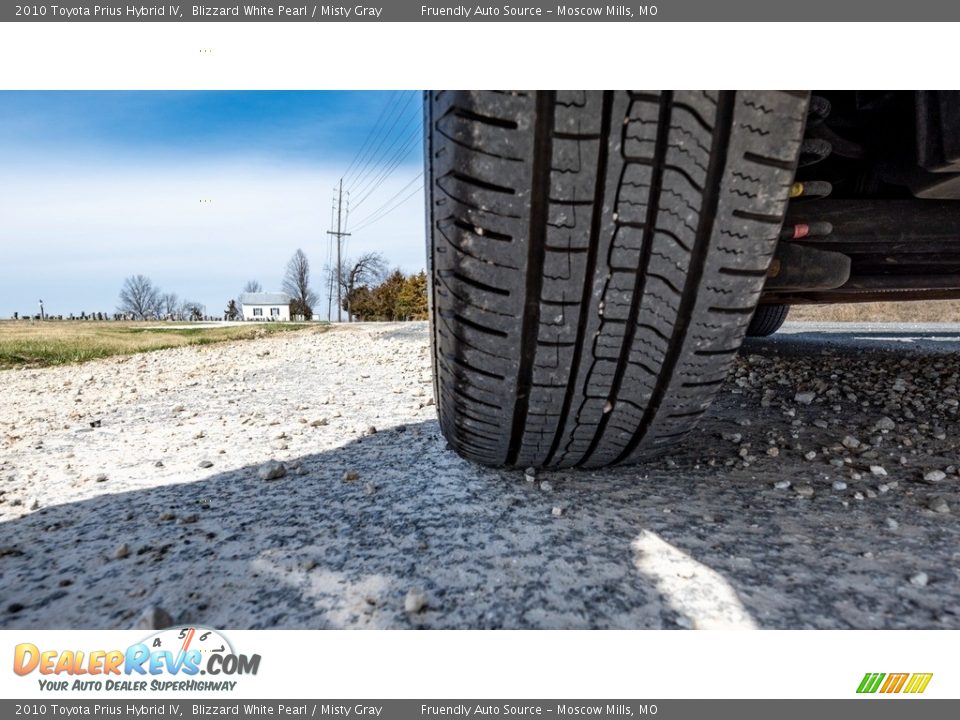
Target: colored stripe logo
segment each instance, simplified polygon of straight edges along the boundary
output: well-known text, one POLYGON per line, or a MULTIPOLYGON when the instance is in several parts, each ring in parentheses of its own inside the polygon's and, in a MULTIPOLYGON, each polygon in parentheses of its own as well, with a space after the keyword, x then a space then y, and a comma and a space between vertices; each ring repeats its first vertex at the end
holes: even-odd
POLYGON ((933 676, 933 673, 871 673, 867 672, 864 676, 856 691, 859 694, 871 694, 875 693, 888 694, 902 693, 911 694, 919 694, 924 692, 933 676))

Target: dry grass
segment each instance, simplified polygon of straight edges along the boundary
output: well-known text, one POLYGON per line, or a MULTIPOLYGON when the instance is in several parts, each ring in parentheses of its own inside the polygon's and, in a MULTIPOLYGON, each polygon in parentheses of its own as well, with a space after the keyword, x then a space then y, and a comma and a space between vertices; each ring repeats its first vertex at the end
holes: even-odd
POLYGON ((788 317, 788 321, 843 322, 960 322, 960 300, 939 300, 933 301, 890 302, 839 304, 825 305, 799 305, 791 307, 788 317))
POLYGON ((15 321, 0 321, 0 368, 23 366, 37 367, 87 361, 93 359, 189 345, 199 345, 258 337, 283 332, 310 329, 320 333, 328 328, 324 325, 297 323, 275 323, 220 327, 212 326, 184 327, 182 323, 170 323, 168 328, 157 322, 15 321))

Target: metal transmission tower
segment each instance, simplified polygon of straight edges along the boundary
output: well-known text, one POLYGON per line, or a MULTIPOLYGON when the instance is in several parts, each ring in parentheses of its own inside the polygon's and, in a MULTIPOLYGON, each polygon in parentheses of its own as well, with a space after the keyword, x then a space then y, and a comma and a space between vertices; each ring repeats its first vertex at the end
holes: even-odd
POLYGON ((336 276, 337 294, 338 322, 342 322, 342 285, 341 281, 342 275, 342 264, 341 250, 342 238, 347 237, 351 234, 342 231, 341 219, 342 215, 343 187, 342 177, 339 183, 337 205, 337 231, 328 231, 328 234, 336 237, 336 276))

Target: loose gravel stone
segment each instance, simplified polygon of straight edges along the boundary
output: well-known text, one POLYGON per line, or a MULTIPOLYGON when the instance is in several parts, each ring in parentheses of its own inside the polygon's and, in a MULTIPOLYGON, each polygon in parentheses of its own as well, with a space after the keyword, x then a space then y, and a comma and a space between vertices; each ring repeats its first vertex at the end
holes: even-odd
POLYGON ((277 480, 287 475, 287 469, 283 462, 272 460, 260 465, 257 471, 257 475, 260 480, 267 481, 277 480))
POLYGON ((174 621, 170 614, 162 608, 154 605, 150 605, 144 609, 130 628, 134 630, 156 630, 165 629, 173 626, 174 621))
POLYGON ((814 490, 812 486, 806 485, 796 486, 795 491, 797 495, 803 498, 810 498, 814 496, 814 490))
POLYGON ((549 492, 553 490, 553 485, 548 481, 542 481, 540 484, 540 490, 549 492))
POLYGON ((946 473, 940 470, 935 469, 925 472, 923 476, 924 481, 928 483, 938 483, 946 479, 946 473))
POLYGON ((117 559, 124 559, 130 555, 130 549, 128 543, 123 543, 118 546, 114 553, 114 557, 117 559))
POLYGON ((816 393, 812 391, 805 391, 803 392, 799 392, 795 395, 794 399, 797 403, 805 405, 809 405, 813 402, 816 397, 816 393))
POLYGON ((405 597, 404 610, 409 614, 417 614, 422 612, 426 607, 428 603, 427 595, 419 589, 410 589, 405 597))
POLYGON ((203 460, 197 465, 201 468, 207 469, 208 468, 213 467, 214 463, 212 461, 208 460, 203 460))
POLYGON ((536 469, 532 467, 527 467, 524 472, 524 478, 527 482, 531 482, 531 483, 536 481, 536 469))
POLYGON ((843 438, 842 443, 843 446, 849 449, 855 449, 859 448, 861 444, 859 440, 851 435, 848 435, 843 438))
POLYGON ((885 431, 891 431, 895 429, 896 425, 894 421, 887 416, 882 417, 875 423, 874 428, 878 430, 885 431))
POLYGON ((918 572, 910 577, 909 580, 910 584, 919 587, 927 587, 929 580, 927 573, 923 572, 918 572))
POLYGON ((564 508, 557 506, 552 508, 551 514, 555 517, 559 517, 563 516, 564 512, 564 508))
POLYGON ((835 480, 832 484, 832 488, 838 491, 842 491, 847 489, 847 483, 841 480, 835 480))
POLYGON ((928 508, 934 512, 943 514, 950 513, 951 510, 946 500, 941 496, 934 496, 928 500, 928 508))
POLYGON ((779 489, 786 489, 791 487, 791 481, 787 480, 779 480, 774 483, 774 488, 779 489))

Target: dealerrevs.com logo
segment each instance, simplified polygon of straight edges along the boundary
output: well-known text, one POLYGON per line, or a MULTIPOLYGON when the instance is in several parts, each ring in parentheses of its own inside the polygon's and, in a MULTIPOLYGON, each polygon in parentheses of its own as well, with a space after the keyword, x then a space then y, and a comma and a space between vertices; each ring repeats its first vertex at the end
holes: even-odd
POLYGON ((871 694, 875 693, 888 694, 904 693, 909 694, 919 694, 924 692, 933 677, 933 673, 868 673, 864 675, 857 689, 857 694, 871 694))
POLYGON ((237 684, 236 676, 257 675, 261 659, 259 654, 237 654, 228 640, 218 631, 201 627, 183 627, 164 630, 122 650, 106 650, 44 649, 30 643, 21 643, 15 646, 13 669, 18 676, 28 676, 37 672, 40 690, 47 691, 233 691, 237 684))

